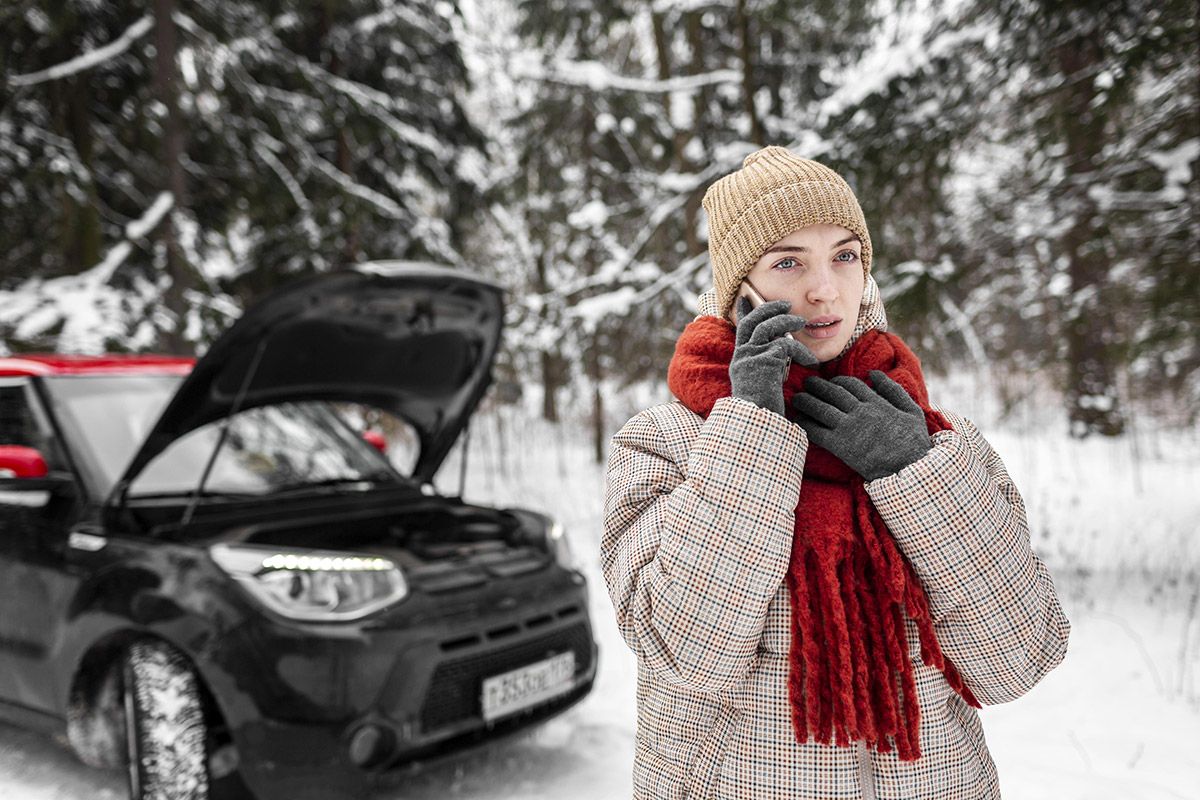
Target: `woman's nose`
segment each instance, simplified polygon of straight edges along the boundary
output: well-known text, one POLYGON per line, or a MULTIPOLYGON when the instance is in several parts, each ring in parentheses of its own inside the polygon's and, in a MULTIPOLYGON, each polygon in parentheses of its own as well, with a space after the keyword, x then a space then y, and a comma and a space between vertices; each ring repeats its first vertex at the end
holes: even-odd
POLYGON ((815 305, 832 302, 838 298, 838 292, 833 280, 831 267, 817 268, 811 273, 813 280, 807 291, 807 298, 809 302, 815 305))

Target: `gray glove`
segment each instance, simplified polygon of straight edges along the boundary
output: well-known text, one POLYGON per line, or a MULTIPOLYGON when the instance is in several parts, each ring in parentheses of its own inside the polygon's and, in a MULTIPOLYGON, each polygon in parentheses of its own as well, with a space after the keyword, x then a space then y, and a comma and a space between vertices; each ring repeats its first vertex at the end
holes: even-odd
POLYGON ((805 380, 805 393, 796 393, 791 404, 798 413, 797 423, 807 432, 810 441, 827 450, 865 479, 872 480, 893 474, 923 457, 932 446, 923 411, 901 386, 880 370, 872 370, 869 374, 875 388, 852 376, 836 376, 831 381, 814 376, 805 380))
POLYGON ((785 313, 792 307, 789 302, 781 300, 767 302, 752 310, 748 300, 740 297, 738 308, 738 322, 736 330, 736 345, 729 368, 733 396, 750 401, 761 407, 784 415, 784 406, 782 386, 785 376, 793 361, 805 366, 814 366, 819 362, 813 353, 801 343, 783 335, 789 331, 801 328, 806 324, 805 318, 785 313))

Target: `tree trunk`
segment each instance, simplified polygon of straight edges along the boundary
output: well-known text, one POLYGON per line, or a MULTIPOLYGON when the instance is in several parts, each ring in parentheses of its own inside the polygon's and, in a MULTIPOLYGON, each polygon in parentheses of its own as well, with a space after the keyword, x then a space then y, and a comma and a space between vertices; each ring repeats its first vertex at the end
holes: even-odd
POLYGON ((557 393, 559 386, 558 374, 560 370, 556 355, 546 350, 542 350, 540 354, 542 380, 543 386, 543 400, 542 409, 543 419, 548 422, 557 423, 560 418, 557 403, 557 393))
POLYGON ((739 40, 739 56, 741 63, 743 83, 743 106, 750 122, 750 139, 760 147, 765 146, 765 135, 755 107, 755 98, 756 86, 753 67, 748 15, 746 7, 746 0, 737 0, 736 17, 739 40))
MULTIPOLYGON (((603 398, 601 388, 603 351, 606 346, 605 336, 598 330, 585 345, 583 355, 586 371, 593 384, 593 399, 592 426, 595 463, 603 463, 607 441, 605 430, 603 398)), ((596 182, 595 156, 593 147, 592 134, 595 129, 595 115, 591 105, 584 103, 581 108, 580 145, 581 161, 584 167, 583 184, 585 198, 590 198, 596 182)), ((583 253, 584 274, 589 277, 594 276, 599 268, 595 242, 588 242, 583 253)), ((589 56, 586 43, 580 43, 580 53, 585 59, 589 56)))
MULTIPOLYGON (((690 129, 673 128, 672 149, 668 169, 683 173, 691 172, 699 168, 686 155, 687 144, 700 131, 700 116, 704 107, 702 90, 695 90, 692 101, 693 105, 692 124, 690 129)), ((651 15, 658 66, 658 78, 665 81, 672 77, 671 43, 663 14, 657 12, 651 15)), ((701 241, 697 232, 697 218, 701 205, 702 192, 696 191, 689 197, 684 209, 683 224, 687 257, 693 257, 703 251, 705 243, 701 241)), ((685 15, 688 41, 691 52, 686 74, 693 75, 702 73, 704 60, 700 33, 700 14, 690 13, 685 15)), ((672 97, 672 92, 661 93, 665 116, 669 120, 673 120, 672 103, 682 101, 672 97)))
POLYGON ((178 104, 177 33, 172 15, 175 9, 175 0, 154 0, 156 61, 155 68, 156 94, 167 111, 163 124, 162 152, 165 188, 173 195, 173 208, 160 225, 159 234, 166 251, 166 266, 169 284, 164 294, 164 304, 175 320, 173 328, 162 333, 162 341, 167 352, 183 354, 193 351, 184 337, 187 314, 185 293, 191 287, 190 270, 177 238, 173 217, 186 206, 185 175, 182 163, 184 148, 183 131, 178 104))
MULTIPOLYGON (((101 260, 103 242, 95 182, 90 182, 81 187, 86 194, 86 202, 80 202, 70 191, 62 190, 62 229, 59 236, 59 249, 62 257, 61 266, 64 274, 73 274, 93 266, 101 260)), ((94 140, 91 128, 88 78, 90 73, 84 72, 53 84, 50 94, 55 132, 71 141, 82 164, 90 172, 93 166, 94 140)))
POLYGON ((589 371, 593 386, 593 412, 592 419, 594 454, 595 463, 600 464, 605 463, 607 439, 606 432, 605 409, 602 388, 602 368, 600 354, 597 348, 592 347, 591 350, 593 354, 589 371))
MULTIPOLYGON (((703 189, 696 189, 689 197, 684 209, 685 240, 687 257, 691 258, 703 252, 707 244, 700 239, 697 222, 702 203, 703 189)), ((700 75, 705 69, 705 56, 701 15, 695 12, 687 14, 687 32, 691 59, 688 68, 688 75, 700 75)), ((703 122, 707 105, 707 87, 696 90, 693 96, 693 130, 689 132, 685 140, 695 137, 703 139, 702 132, 705 128, 703 122)), ((690 172, 699 169, 699 165, 684 161, 683 169, 690 172)), ((709 142, 703 142, 707 151, 709 142)))
POLYGON ((1098 62, 1102 53, 1094 37, 1104 35, 1098 31, 1079 34, 1057 48, 1058 66, 1068 82, 1059 115, 1067 147, 1065 158, 1067 171, 1060 214, 1071 221, 1062 241, 1068 260, 1070 291, 1065 323, 1068 364, 1067 403, 1071 436, 1082 438, 1094 433, 1110 436, 1120 435, 1125 428, 1117 390, 1118 320, 1109 279, 1109 260, 1104 248, 1105 234, 1102 217, 1088 193, 1104 141, 1104 118, 1092 106, 1096 93, 1095 82, 1077 77, 1098 62))
MULTIPOLYGON (((547 345, 542 347, 540 353, 540 362, 543 392, 542 415, 547 422, 557 423, 560 417, 557 405, 557 393, 562 381, 562 360, 557 350, 547 345)), ((536 279, 534 290, 544 298, 549 290, 544 254, 539 253, 535 261, 536 279)), ((542 327, 549 323, 548 303, 542 302, 538 314, 542 327)))
POLYGON ((782 32, 776 28, 772 28, 765 33, 770 41, 772 63, 764 75, 771 96, 771 110, 770 115, 777 120, 784 115, 784 104, 782 92, 782 88, 786 75, 786 69, 783 65, 784 54, 786 47, 786 38, 782 32))
MULTIPOLYGON (((660 12, 653 12, 651 16, 653 34, 657 58, 657 76, 660 81, 668 81, 672 74, 671 42, 666 29, 664 15, 660 12)), ((680 170, 686 138, 685 132, 676 129, 672 126, 673 134, 672 147, 667 160, 670 169, 680 170)), ((671 92, 660 92, 662 102, 664 115, 668 121, 673 120, 672 107, 673 100, 671 92)))

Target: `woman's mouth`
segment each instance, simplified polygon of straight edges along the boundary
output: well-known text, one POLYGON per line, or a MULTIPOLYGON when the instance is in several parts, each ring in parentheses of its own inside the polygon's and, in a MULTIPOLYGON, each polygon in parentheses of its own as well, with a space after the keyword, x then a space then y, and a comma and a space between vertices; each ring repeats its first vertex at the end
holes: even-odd
POLYGON ((830 323, 825 323, 814 325, 811 323, 803 328, 803 332, 808 336, 815 339, 827 339, 836 336, 841 324, 841 320, 830 323))

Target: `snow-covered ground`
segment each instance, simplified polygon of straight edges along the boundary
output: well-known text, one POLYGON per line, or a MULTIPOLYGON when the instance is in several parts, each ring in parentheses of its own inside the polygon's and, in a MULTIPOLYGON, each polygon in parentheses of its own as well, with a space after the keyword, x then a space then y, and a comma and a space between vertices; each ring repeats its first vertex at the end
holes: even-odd
MULTIPOLYGON (((1027 502, 1035 549, 1049 562, 1072 632, 1067 660, 1023 699, 981 711, 1005 797, 1020 800, 1167 800, 1200 798, 1200 520, 1200 448, 1195 431, 1160 431, 1140 422, 1134 435, 1117 442, 1069 440, 1054 405, 1026 403, 1000 421, 996 404, 971 381, 931 381, 932 398, 973 418, 1004 459, 1027 502)), ((607 800, 629 796, 635 720, 635 662, 617 632, 598 566, 603 468, 593 463, 584 436, 545 426, 512 411, 479 415, 473 428, 466 497, 479 502, 523 505, 550 510, 564 523, 591 585, 591 609, 601 653, 595 692, 571 711, 535 730, 437 765, 410 767, 396 798, 454 798, 607 800)), ((56 742, 0 725, 0 797, 13 800, 101 800, 124 797, 121 774, 86 769, 56 742)), ((614 394, 609 405, 614 426, 642 405, 661 398, 614 394)), ((444 470, 447 491, 457 487, 457 466, 451 461, 444 470)))

